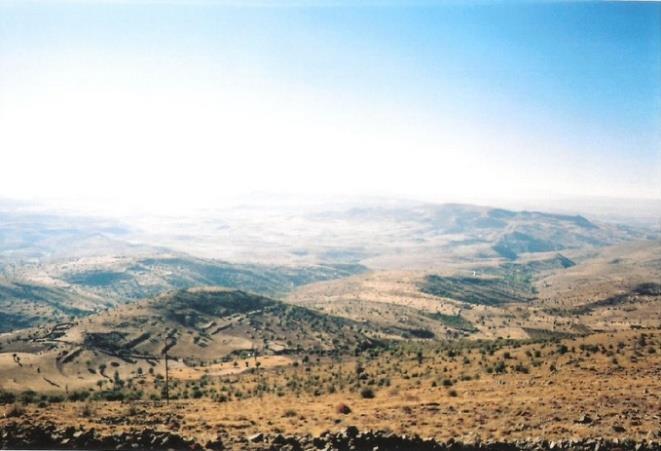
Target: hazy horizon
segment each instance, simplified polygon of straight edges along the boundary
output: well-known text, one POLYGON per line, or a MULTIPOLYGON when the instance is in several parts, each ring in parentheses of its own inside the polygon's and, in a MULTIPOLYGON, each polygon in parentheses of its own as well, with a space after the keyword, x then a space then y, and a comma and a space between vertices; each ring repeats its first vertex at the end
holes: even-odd
POLYGON ((94 199, 50 198, 14 198, 0 197, 0 209, 7 212, 69 215, 112 219, 127 223, 157 224, 167 218, 179 218, 183 220, 192 220, 196 218, 219 219, 228 214, 232 216, 241 211, 256 218, 261 215, 290 213, 303 216, 312 212, 345 211, 354 208, 414 208, 418 205, 441 205, 448 204, 471 205, 492 208, 501 208, 516 211, 529 211, 573 215, 581 215, 593 220, 657 228, 661 226, 661 199, 590 197, 542 198, 519 199, 513 200, 492 198, 474 199, 440 199, 433 201, 408 197, 362 196, 275 195, 271 193, 253 193, 231 198, 215 199, 206 199, 203 205, 189 205, 172 207, 154 206, 147 204, 142 200, 118 204, 114 199, 105 199, 105 202, 94 199))
POLYGON ((661 451, 661 127, 661 2, 523 0, 0 0, 0 449, 83 449, 481 451, 661 451))
POLYGON ((277 196, 406 198, 432 202, 488 203, 489 198, 516 205, 531 200, 605 197, 661 200, 661 85, 661 4, 643 3, 547 3, 508 2, 496 4, 431 2, 403 8, 401 3, 323 6, 318 2, 275 2, 243 8, 227 2, 132 2, 0 1, 0 147, 5 151, 0 196, 8 198, 57 199, 67 203, 175 212, 186 207, 203 207, 256 192, 277 196))

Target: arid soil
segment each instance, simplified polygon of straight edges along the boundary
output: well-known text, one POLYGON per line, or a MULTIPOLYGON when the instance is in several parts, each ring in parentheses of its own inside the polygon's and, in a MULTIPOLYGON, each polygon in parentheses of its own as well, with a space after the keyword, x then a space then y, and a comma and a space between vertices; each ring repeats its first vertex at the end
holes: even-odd
MULTIPOLYGON (((49 426, 62 431, 71 426, 82 435, 92 428, 99 437, 124 435, 123 442, 106 442, 118 446, 129 443, 146 446, 135 434, 173 433, 183 440, 180 446, 218 446, 218 440, 229 449, 264 448, 281 449, 285 442, 273 448, 274 441, 296 436, 288 442, 292 449, 302 448, 363 449, 357 442, 312 441, 313 437, 347 435, 347 428, 435 440, 427 445, 459 441, 469 444, 519 443, 520 448, 552 445, 593 450, 600 441, 603 449, 657 449, 661 435, 661 333, 659 329, 597 334, 579 338, 528 343, 515 342, 481 343, 465 342, 447 343, 409 342, 382 351, 342 361, 308 359, 286 367, 251 369, 242 373, 206 377, 202 383, 175 379, 171 404, 160 401, 104 402, 51 402, 4 405, 0 426, 4 437, 16 429, 31 426, 45 430, 49 426), (197 388, 201 393, 197 399, 189 394, 197 388)), ((408 449, 389 447, 377 441, 378 449, 408 449)), ((12 445, 6 437, 3 446, 12 445)))

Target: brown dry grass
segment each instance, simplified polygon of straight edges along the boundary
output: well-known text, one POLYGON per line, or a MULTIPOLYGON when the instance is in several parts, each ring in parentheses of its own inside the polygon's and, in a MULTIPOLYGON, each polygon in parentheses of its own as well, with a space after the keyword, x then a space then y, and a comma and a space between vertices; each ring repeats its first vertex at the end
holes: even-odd
POLYGON ((609 437, 652 438, 660 435, 661 387, 661 330, 600 334, 556 343, 510 344, 482 354, 479 347, 471 346, 406 343, 373 357, 339 363, 325 360, 302 365, 208 378, 206 388, 228 386, 228 393, 243 392, 243 400, 233 396, 225 403, 206 398, 174 401, 168 406, 161 402, 118 403, 96 402, 91 405, 94 415, 88 418, 80 415, 82 403, 52 404, 45 408, 27 405, 25 417, 37 422, 48 421, 64 425, 85 425, 107 432, 147 426, 178 431, 201 441, 213 438, 220 432, 227 440, 257 432, 318 433, 327 429, 339 429, 350 424, 363 429, 389 429, 396 432, 442 438, 489 439, 609 437), (359 389, 374 382, 375 399, 362 399, 359 389), (505 374, 487 373, 500 362, 505 362, 505 374), (341 402, 351 407, 351 414, 340 414, 336 409, 341 402), (259 392, 254 387, 266 381, 273 391, 259 392), (358 363, 364 368, 365 380, 358 380, 356 369, 358 363), (299 389, 286 389, 286 382, 300 381, 299 389), (577 422, 583 414, 593 419, 588 425, 577 422), (513 370, 519 363, 528 373, 513 370), (559 352, 561 344, 567 347, 567 353, 559 352), (613 426, 622 426, 625 432, 618 432, 613 426), (315 386, 322 391, 316 395, 312 393, 315 386), (335 384, 335 393, 330 393, 330 384, 335 384), (422 353, 421 364, 417 351, 422 353))

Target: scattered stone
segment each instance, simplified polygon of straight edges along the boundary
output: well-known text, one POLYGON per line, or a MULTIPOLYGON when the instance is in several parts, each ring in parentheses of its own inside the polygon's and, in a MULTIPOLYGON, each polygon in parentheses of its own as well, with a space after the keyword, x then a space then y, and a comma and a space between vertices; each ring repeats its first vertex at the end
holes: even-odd
POLYGON ((279 444, 283 444, 286 442, 285 437, 281 434, 279 434, 275 436, 272 442, 272 443, 277 445, 279 444))
POLYGON ((589 416, 584 414, 575 422, 582 424, 589 424, 593 422, 592 418, 589 416))
MULTIPOLYGON (((661 449, 661 445, 655 435, 639 442, 629 439, 581 439, 575 438, 548 442, 541 437, 517 440, 516 442, 501 442, 491 439, 483 442, 476 437, 470 443, 451 439, 444 443, 418 436, 397 435, 389 431, 369 431, 361 432, 354 426, 349 426, 340 432, 324 431, 320 436, 278 434, 273 436, 257 433, 248 437, 240 435, 230 439, 230 443, 226 446, 219 436, 203 445, 192 439, 167 431, 158 431, 148 428, 104 436, 94 430, 57 428, 51 423, 42 424, 36 423, 24 424, 8 423, 0 426, 0 449, 142 449, 149 450, 164 449, 211 450, 240 449, 296 451, 329 450, 356 450, 401 451, 408 450, 431 451, 513 451, 517 450, 528 451, 572 450, 579 451, 649 451, 661 449)), ((617 425, 612 428, 617 432, 625 431, 624 427, 617 425)))
POLYGON ((255 443, 262 442, 264 439, 264 435, 261 433, 256 433, 256 434, 249 436, 248 439, 251 442, 255 443))
POLYGON ((348 426, 344 431, 344 436, 348 438, 354 438, 358 435, 359 431, 355 426, 348 426))

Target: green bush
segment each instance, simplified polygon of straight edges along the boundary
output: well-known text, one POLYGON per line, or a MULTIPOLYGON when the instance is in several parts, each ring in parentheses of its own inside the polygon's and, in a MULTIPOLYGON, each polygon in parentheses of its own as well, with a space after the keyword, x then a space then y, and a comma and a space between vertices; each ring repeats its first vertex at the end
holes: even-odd
POLYGON ((200 389, 196 388, 192 391, 192 396, 194 399, 198 399, 201 398, 204 394, 200 389))

